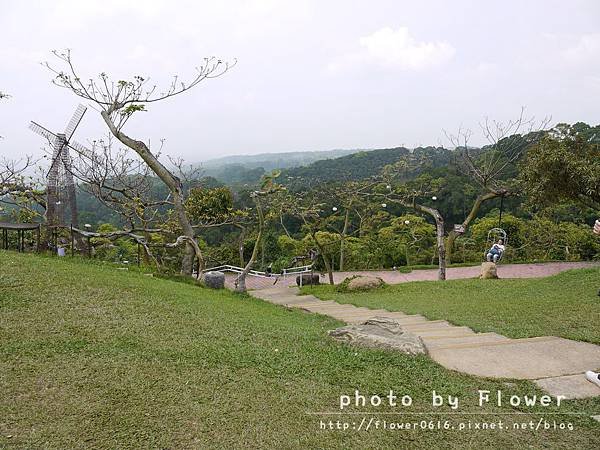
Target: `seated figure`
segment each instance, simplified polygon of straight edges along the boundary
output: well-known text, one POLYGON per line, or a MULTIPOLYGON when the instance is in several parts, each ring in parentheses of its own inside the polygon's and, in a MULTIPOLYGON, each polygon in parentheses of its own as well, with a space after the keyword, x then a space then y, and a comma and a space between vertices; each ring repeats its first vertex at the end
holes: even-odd
POLYGON ((502 239, 499 239, 488 251, 486 257, 487 261, 496 263, 502 256, 502 255, 505 250, 505 248, 504 243, 502 239))

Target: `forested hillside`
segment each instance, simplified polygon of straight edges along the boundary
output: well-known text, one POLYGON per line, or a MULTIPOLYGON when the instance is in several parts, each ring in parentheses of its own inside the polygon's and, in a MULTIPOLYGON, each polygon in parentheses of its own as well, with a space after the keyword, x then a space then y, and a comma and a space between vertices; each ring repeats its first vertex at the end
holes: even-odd
POLYGON ((205 161, 197 165, 202 169, 204 176, 209 176, 229 185, 241 185, 254 183, 265 173, 278 169, 284 169, 308 165, 318 161, 342 157, 360 151, 352 149, 334 149, 336 150, 272 153, 266 153, 254 155, 240 155, 228 156, 205 161))
MULTIPOLYGON (((504 229, 508 236, 507 258, 513 261, 548 260, 572 260, 600 258, 600 242, 591 235, 590 225, 598 217, 600 184, 600 128, 578 123, 574 125, 559 124, 549 131, 510 135, 481 148, 461 147, 450 149, 439 147, 422 147, 411 150, 401 147, 365 151, 265 174, 262 168, 251 168, 236 164, 226 169, 229 184, 212 177, 182 179, 186 212, 192 221, 205 265, 234 264, 241 266, 254 257, 254 268, 278 270, 294 263, 296 257, 316 250, 321 256, 316 263, 319 270, 364 269, 436 263, 442 252, 446 262, 463 263, 478 262, 488 244, 488 231, 497 227, 504 229)), ((152 255, 161 265, 168 266, 179 259, 176 246, 160 246, 177 238, 179 230, 173 214, 170 194, 162 182, 151 175, 131 175, 118 180, 103 179, 101 185, 80 184, 78 198, 80 224, 89 223, 93 230, 111 234, 123 229, 143 233, 143 239, 152 245, 152 255)), ((134 260, 137 252, 131 241, 114 239, 94 238, 97 258, 134 260)), ((43 212, 39 205, 21 200, 22 210, 9 205, 4 211, 5 219, 13 221, 39 220, 43 212)))

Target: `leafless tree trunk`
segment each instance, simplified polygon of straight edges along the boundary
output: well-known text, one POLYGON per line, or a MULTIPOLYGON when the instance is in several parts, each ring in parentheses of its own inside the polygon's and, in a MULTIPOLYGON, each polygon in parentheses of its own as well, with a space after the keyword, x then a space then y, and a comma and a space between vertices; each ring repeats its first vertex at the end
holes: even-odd
POLYGON ((347 235, 349 224, 349 213, 350 211, 348 207, 345 213, 344 224, 341 235, 340 244, 340 249, 339 270, 344 272, 344 266, 345 260, 344 262, 345 252, 345 243, 347 235))
POLYGON ((121 131, 120 131, 112 120, 111 115, 114 111, 112 106, 100 113, 102 117, 111 132, 120 142, 136 152, 140 157, 161 180, 167 187, 172 195, 173 206, 177 216, 183 235, 187 237, 185 251, 181 266, 181 273, 187 275, 192 275, 193 269, 194 257, 197 255, 200 260, 203 260, 202 256, 198 247, 196 246, 198 254, 197 254, 193 245, 190 241, 194 239, 194 231, 185 211, 183 189, 180 179, 173 175, 156 157, 148 148, 144 142, 132 139, 121 131))
MULTIPOLYGON (((246 282, 246 278, 257 258, 260 246, 261 246, 265 220, 262 208, 258 194, 254 196, 257 212, 259 222, 258 233, 253 249, 250 259, 236 279, 235 284, 235 292, 243 293, 247 291, 246 282)), ((242 249, 242 264, 243 262, 243 247, 242 249)))
POLYGON ((54 51, 54 55, 66 66, 66 70, 58 70, 48 63, 44 65, 56 75, 53 81, 57 86, 65 88, 82 98, 95 103, 100 110, 103 119, 112 134, 123 144, 134 151, 163 182, 171 193, 171 201, 185 241, 185 249, 180 272, 190 276, 193 271, 194 256, 199 258, 201 268, 203 264, 203 258, 194 236, 194 230, 185 210, 183 187, 180 179, 164 166, 144 142, 130 138, 123 132, 123 128, 132 115, 140 111, 145 111, 145 104, 158 102, 190 90, 204 80, 218 77, 224 74, 232 65, 215 58, 204 58, 204 64, 196 68, 197 74, 187 83, 182 82, 176 75, 167 90, 157 92, 157 86, 149 87, 147 78, 135 76, 132 81, 111 81, 106 73, 101 73, 98 78, 85 80, 77 72, 72 61, 70 50, 61 53, 54 51))
POLYGON ((326 255, 324 247, 317 237, 317 230, 311 227, 311 236, 318 248, 322 258, 324 262, 325 268, 328 274, 329 282, 331 285, 335 285, 334 281, 333 270, 331 265, 326 255))
MULTIPOLYGON (((490 200, 499 196, 500 194, 496 192, 489 192, 485 194, 480 194, 476 199, 473 205, 469 214, 465 219, 461 225, 464 233, 468 229, 473 220, 478 216, 479 211, 481 207, 484 202, 490 200)), ((446 254, 448 263, 452 262, 452 255, 456 239, 462 234, 455 231, 456 230, 451 230, 448 234, 446 245, 446 254)))
POLYGON ((446 270, 447 266, 446 261, 445 234, 444 225, 444 219, 437 209, 415 203, 411 206, 416 210, 428 214, 433 218, 436 224, 436 236, 438 259, 438 280, 446 280, 446 270))

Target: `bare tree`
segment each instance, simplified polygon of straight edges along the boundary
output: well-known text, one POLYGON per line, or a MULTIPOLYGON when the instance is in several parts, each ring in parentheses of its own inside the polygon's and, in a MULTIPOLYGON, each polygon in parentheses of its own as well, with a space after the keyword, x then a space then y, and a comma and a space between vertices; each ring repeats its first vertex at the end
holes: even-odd
MULTIPOLYGON (((246 292, 246 278, 252 267, 256 261, 260 247, 263 241, 263 236, 266 225, 266 219, 265 208, 270 206, 269 201, 272 196, 284 189, 281 185, 277 184, 276 180, 280 173, 276 171, 269 175, 264 176, 261 185, 261 189, 252 192, 251 196, 254 201, 255 205, 257 224, 257 235, 250 258, 242 271, 235 280, 235 292, 246 292)), ((243 261, 243 247, 240 247, 240 257, 243 261)), ((245 232, 244 227, 241 232, 245 232)))
POLYGON ((43 215, 46 208, 45 188, 35 175, 28 175, 33 172, 36 164, 38 160, 28 156, 17 160, 4 158, 0 159, 0 204, 10 205, 18 210, 21 209, 28 211, 28 216, 33 217, 39 214, 43 215))
POLYGON ((136 112, 145 111, 146 104, 155 103, 173 97, 188 91, 203 81, 221 76, 234 65, 213 57, 204 59, 203 64, 196 68, 196 74, 187 83, 179 80, 178 76, 174 77, 170 85, 163 91, 157 90, 157 85, 149 85, 149 79, 137 75, 131 80, 111 80, 106 73, 102 73, 95 79, 84 81, 78 73, 72 60, 70 50, 63 52, 53 52, 62 68, 56 68, 48 62, 44 65, 55 74, 53 83, 60 87, 68 89, 76 95, 94 104, 99 110, 102 118, 112 134, 124 145, 135 152, 161 181, 166 185, 171 194, 171 201, 183 236, 178 241, 185 242, 186 247, 181 268, 182 273, 192 275, 194 257, 202 258, 200 250, 195 240, 193 227, 185 211, 182 181, 164 164, 145 142, 131 137, 124 132, 124 127, 136 112))
POLYGON ((467 231, 472 222, 476 219, 483 204, 488 201, 500 197, 509 197, 517 194, 510 179, 507 179, 507 172, 516 164, 528 147, 539 138, 550 121, 549 117, 544 118, 540 122, 536 122, 535 117, 525 117, 525 108, 521 108, 518 118, 502 122, 485 117, 479 125, 482 137, 489 143, 482 148, 474 148, 470 146, 470 140, 474 133, 469 129, 460 127, 456 133, 450 133, 444 130, 446 137, 455 148, 459 170, 478 185, 480 191, 473 203, 469 212, 457 230, 452 230, 448 233, 447 246, 447 259, 451 262, 452 253, 456 239, 462 234, 467 231))

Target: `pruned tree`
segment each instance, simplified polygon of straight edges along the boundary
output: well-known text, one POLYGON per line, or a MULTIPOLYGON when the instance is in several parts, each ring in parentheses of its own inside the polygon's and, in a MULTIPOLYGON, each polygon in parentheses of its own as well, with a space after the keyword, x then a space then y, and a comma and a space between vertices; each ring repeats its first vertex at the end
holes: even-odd
POLYGON ((328 219, 323 221, 323 225, 329 231, 336 233, 339 237, 340 244, 339 261, 339 270, 344 272, 346 255, 346 245, 348 238, 360 232, 360 227, 352 228, 352 221, 353 217, 361 218, 361 210, 366 209, 365 200, 363 193, 368 191, 374 184, 370 179, 363 181, 350 181, 343 183, 328 184, 325 188, 321 187, 317 192, 321 193, 322 198, 327 198, 334 199, 333 213, 328 219))
POLYGON ((444 218, 437 208, 428 204, 430 200, 439 190, 442 180, 423 174, 410 181, 404 181, 407 173, 411 173, 423 163, 418 155, 412 154, 404 157, 394 164, 386 166, 382 172, 380 182, 368 195, 377 198, 385 207, 392 202, 426 215, 433 219, 436 229, 436 252, 438 256, 438 280, 446 280, 446 268, 445 223, 444 218))
POLYGON ((146 106, 152 103, 156 103, 189 91, 205 80, 216 78, 227 72, 234 65, 213 57, 204 59, 203 64, 196 68, 196 74, 187 82, 183 82, 175 75, 169 86, 161 91, 154 85, 149 84, 149 79, 137 75, 130 80, 113 80, 105 73, 101 73, 96 79, 92 78, 85 80, 78 72, 72 59, 70 49, 63 52, 53 52, 58 61, 59 68, 47 62, 45 65, 55 76, 53 83, 94 104, 112 135, 128 148, 134 151, 150 169, 167 187, 171 195, 170 199, 182 232, 178 241, 186 244, 181 269, 182 274, 192 275, 194 257, 203 258, 194 236, 194 230, 185 210, 182 181, 160 159, 147 143, 129 136, 124 130, 127 123, 137 112, 146 111, 146 106))
MULTIPOLYGON (((261 246, 266 225, 266 210, 270 205, 270 201, 275 194, 284 190, 282 186, 276 182, 281 172, 276 171, 268 175, 263 176, 259 190, 255 190, 251 194, 255 207, 256 216, 257 234, 251 255, 240 274, 236 277, 235 284, 235 291, 240 293, 247 292, 246 281, 247 276, 257 259, 260 247, 261 246)), ((241 257, 243 260, 243 248, 241 257)))
POLYGON ((525 108, 522 108, 517 118, 502 122, 485 117, 479 124, 481 135, 488 144, 481 148, 475 148, 470 145, 470 141, 474 133, 470 129, 460 127, 456 133, 444 132, 449 142, 455 147, 456 159, 456 165, 460 171, 478 186, 479 191, 468 213, 460 225, 458 230, 453 229, 449 231, 446 248, 448 261, 451 261, 452 253, 456 239, 465 232, 477 217, 483 204, 495 198, 512 196, 518 193, 515 180, 517 163, 528 148, 541 138, 551 118, 547 117, 538 122, 532 117, 525 117, 525 108))
POLYGON ((326 245, 319 236, 319 232, 325 232, 331 225, 332 221, 336 220, 339 216, 340 211, 336 209, 332 214, 326 214, 325 210, 326 206, 323 200, 322 194, 319 190, 313 189, 306 192, 298 192, 288 195, 284 201, 288 206, 288 213, 293 216, 298 217, 302 222, 304 231, 310 236, 310 238, 318 250, 319 254, 323 261, 325 269, 328 274, 329 283, 334 285, 333 267, 327 255, 326 245))

